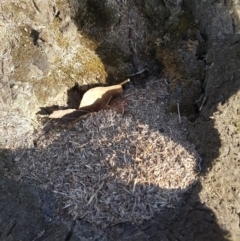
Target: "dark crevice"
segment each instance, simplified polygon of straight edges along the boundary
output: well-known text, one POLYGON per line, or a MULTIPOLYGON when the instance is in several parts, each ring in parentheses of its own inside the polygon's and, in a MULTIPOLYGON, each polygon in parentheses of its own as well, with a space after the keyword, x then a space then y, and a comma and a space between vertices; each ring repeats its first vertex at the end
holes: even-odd
POLYGON ((39 40, 39 34, 41 34, 37 31, 33 29, 32 28, 30 35, 30 36, 33 40, 33 43, 36 47, 37 43, 38 38, 39 40))
POLYGON ((69 241, 71 238, 73 234, 73 231, 76 224, 76 221, 74 221, 69 232, 68 233, 65 239, 65 241, 69 241))
POLYGON ((81 98, 82 100, 83 94, 90 88, 87 86, 80 86, 77 84, 75 84, 76 85, 67 91, 68 97, 68 99, 67 104, 68 108, 74 108, 78 109, 80 104, 81 98))
POLYGON ((16 226, 17 224, 17 220, 13 220, 13 222, 8 232, 7 231, 7 236, 11 235, 11 234, 16 226))
POLYGON ((235 21, 233 15, 231 16, 232 24, 233 32, 235 35, 236 31, 236 26, 235 21))
POLYGON ((41 13, 41 12, 34 0, 32 0, 33 4, 37 11, 41 13))
POLYGON ((57 11, 55 17, 58 18, 59 18, 60 12, 61 11, 57 11))

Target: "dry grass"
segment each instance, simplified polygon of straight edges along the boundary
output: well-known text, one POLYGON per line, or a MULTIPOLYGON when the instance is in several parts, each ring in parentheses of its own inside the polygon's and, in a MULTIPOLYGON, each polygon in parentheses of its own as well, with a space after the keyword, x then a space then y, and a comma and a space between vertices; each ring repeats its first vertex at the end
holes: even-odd
POLYGON ((126 221, 138 224, 152 217, 166 207, 173 208, 180 201, 183 195, 197 179, 196 168, 199 158, 192 145, 186 141, 186 122, 183 117, 183 123, 179 125, 177 115, 165 115, 163 101, 166 92, 163 80, 150 80, 145 88, 130 87, 121 98, 117 99, 109 109, 90 114, 87 118, 67 124, 58 127, 58 122, 51 121, 45 126, 45 131, 37 140, 37 148, 28 150, 20 161, 16 162, 20 173, 19 178, 32 182, 44 189, 53 192, 59 202, 60 208, 67 209, 74 219, 83 218, 90 222, 103 227, 126 221))

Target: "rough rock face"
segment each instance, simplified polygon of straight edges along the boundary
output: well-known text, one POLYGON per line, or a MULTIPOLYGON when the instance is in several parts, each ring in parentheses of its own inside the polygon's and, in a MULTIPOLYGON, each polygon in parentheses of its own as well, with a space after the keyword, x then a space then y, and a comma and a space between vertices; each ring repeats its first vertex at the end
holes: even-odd
POLYGON ((71 222, 52 221, 54 217, 54 206, 53 199, 47 195, 38 193, 37 190, 31 189, 27 186, 8 179, 4 177, 1 177, 0 182, 0 211, 1 215, 0 222, 0 236, 1 240, 29 240, 40 239, 44 237, 50 237, 44 240, 59 240, 63 237, 67 237, 71 230, 71 222), (20 194, 16 195, 19 191, 20 189, 20 194))
POLYGON ((96 52, 103 62, 108 74, 108 81, 114 83, 118 82, 127 75, 139 71, 146 67, 153 68, 154 62, 151 50, 147 46, 148 38, 152 28, 148 19, 148 14, 153 18, 153 14, 159 14, 160 18, 159 26, 163 29, 164 23, 163 18, 169 15, 162 1, 135 1, 113 1, 109 0, 99 1, 91 1, 87 0, 81 1, 69 0, 72 17, 75 21, 79 29, 85 33, 89 37, 97 42, 96 52), (145 12, 145 8, 149 9, 147 13, 145 12))
MULTIPOLYGON (((132 11, 132 3, 130 1, 127 9, 131 9, 128 13, 133 20, 127 24, 131 26, 130 30, 131 44, 129 48, 132 58, 132 64, 133 70, 137 71, 145 66, 150 69, 150 74, 158 74, 156 69, 160 68, 162 77, 163 75, 170 81, 169 90, 173 94, 177 84, 182 83, 181 109, 182 113, 187 115, 193 119, 196 118, 194 104, 201 95, 201 83, 204 78, 204 64, 203 57, 205 53, 205 42, 200 33, 197 24, 192 17, 190 12, 186 11, 182 11, 184 6, 183 1, 160 1, 152 0, 150 1, 134 1, 135 5, 147 22, 147 29, 140 27, 139 20, 132 11), (156 61, 149 61, 149 53, 156 61), (132 42, 135 46, 133 49, 132 42), (143 60, 145 58, 145 64, 143 60)), ((172 97, 170 100, 170 110, 176 110, 176 101, 172 97)), ((117 24, 113 26, 118 29, 120 25, 117 24)), ((119 34, 121 43, 123 36, 119 34)), ((125 16, 125 11, 119 14, 125 16)), ((123 46, 127 46, 126 42, 123 46)))
POLYGON ((239 91, 240 87, 239 74, 239 55, 240 49, 239 40, 239 12, 240 6, 238 1, 185 1, 189 7, 193 10, 193 15, 199 22, 200 29, 204 34, 207 41, 208 50, 206 56, 207 71, 204 83, 207 100, 200 116, 193 127, 190 137, 197 145, 201 154, 203 155, 203 172, 207 174, 202 179, 203 190, 200 193, 200 199, 215 212, 219 223, 223 228, 230 231, 233 240, 238 240, 240 236, 239 221, 239 199, 240 187, 236 179, 240 171, 239 164, 239 116, 240 96, 239 91))
MULTIPOLYGON (((41 108, 54 106, 76 108, 71 100, 71 89, 76 86, 76 93, 79 87, 107 83, 118 83, 128 76, 144 69, 147 70, 148 75, 160 75, 160 69, 164 69, 163 74, 170 79, 170 91, 174 92, 177 83, 181 82, 183 86, 181 108, 183 114, 194 115, 195 110, 193 104, 201 94, 201 81, 203 77, 203 60, 197 58, 196 54, 201 55, 200 50, 205 43, 199 41, 194 21, 189 14, 185 15, 180 11, 183 5, 183 1, 112 1, 108 0, 100 1, 80 1, 72 0, 68 1, 60 0, 49 2, 35 0, 18 2, 13 0, 2 3, 1 28, 1 36, 2 44, 0 50, 2 58, 1 81, 1 92, 2 110, 5 114, 1 117, 4 122, 11 109, 15 120, 14 126, 25 124, 27 127, 25 132, 19 133, 14 129, 15 135, 18 140, 33 132, 34 121, 37 113, 41 108), (184 91, 186 87, 192 91, 184 91)), ((175 100, 171 98, 170 109, 176 108, 175 100)), ((31 137, 24 138, 28 146, 31 141, 31 137)), ((80 96, 77 92, 76 96, 79 100, 80 96)), ((7 136, 5 131, 2 136, 7 136)))
MULTIPOLYGON (((56 105, 61 106, 68 106, 68 91, 77 84, 81 85, 101 83, 105 82, 107 76, 104 65, 98 56, 94 51, 96 47, 95 43, 79 32, 70 17, 68 3, 64 1, 40 1, 36 0, 32 1, 13 1, 5 1, 1 3, 1 20, 0 35, 1 43, 0 52, 2 57, 0 74, 1 78, 0 84, 1 100, 2 103, 1 108, 2 113, 0 121, 5 122, 8 115, 15 119, 15 123, 12 130, 15 134, 16 140, 22 139, 26 145, 30 145, 32 139, 27 135, 33 132, 34 120, 40 107, 56 105), (14 128, 21 125, 26 125, 25 132, 20 133, 14 128)), ((11 141, 5 141, 3 145, 8 146, 11 141)), ((2 136, 6 136, 7 132, 3 129, 2 136)))
POLYGON ((104 66, 99 58, 94 51, 94 46, 85 46, 92 44, 89 40, 77 32, 77 28, 71 20, 69 15, 67 2, 64 4, 59 1, 48 3, 48 1, 22 1, 18 3, 13 1, 1 5, 3 14, 2 16, 1 37, 5 40, 1 50, 4 60, 2 75, 6 82, 10 82, 10 86, 13 98, 13 107, 23 105, 23 99, 18 88, 29 89, 31 101, 25 102, 26 109, 23 111, 34 110, 33 106, 57 104, 58 105, 66 105, 67 89, 73 87, 77 82, 79 85, 105 82, 106 75, 104 66))

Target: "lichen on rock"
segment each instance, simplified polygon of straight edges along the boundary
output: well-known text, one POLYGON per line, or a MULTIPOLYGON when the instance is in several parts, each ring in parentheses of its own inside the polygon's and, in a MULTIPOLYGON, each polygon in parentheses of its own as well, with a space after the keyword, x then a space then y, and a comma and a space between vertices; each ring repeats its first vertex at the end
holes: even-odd
POLYGON ((3 3, 1 7, 3 11, 3 24, 2 31, 8 51, 8 57, 11 62, 12 68, 12 73, 8 76, 12 86, 20 86, 25 83, 29 83, 29 88, 32 89, 32 94, 29 100, 25 100, 24 104, 18 97, 17 89, 14 90, 13 107, 24 105, 27 106, 28 114, 32 116, 35 114, 39 106, 46 106, 54 103, 62 106, 66 105, 67 91, 77 83, 78 85, 89 84, 104 83, 107 76, 104 65, 93 49, 88 47, 95 44, 85 36, 78 31, 67 10, 69 7, 66 1, 54 1, 50 3, 43 1, 27 1, 23 0, 19 2, 13 0, 7 3, 3 3))

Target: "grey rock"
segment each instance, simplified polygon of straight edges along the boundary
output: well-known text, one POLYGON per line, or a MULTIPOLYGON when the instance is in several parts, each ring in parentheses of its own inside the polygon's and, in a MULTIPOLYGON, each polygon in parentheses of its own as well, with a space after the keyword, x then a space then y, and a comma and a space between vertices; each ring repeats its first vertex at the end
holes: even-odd
POLYGON ((78 220, 75 225, 73 229, 73 233, 69 241, 78 241, 80 236, 80 240, 83 241, 90 241, 88 240, 95 241, 107 241, 109 240, 107 237, 105 232, 99 228, 95 227, 92 225, 86 222, 78 220))
POLYGON ((147 235, 138 227, 129 223, 122 223, 124 224, 119 224, 115 226, 111 227, 107 229, 107 232, 111 240, 128 241, 126 240, 137 241, 145 241, 149 240, 147 235))
POLYGON ((172 16, 170 17, 174 17, 174 16, 179 14, 182 10, 183 0, 164 0, 164 2, 166 6, 169 10, 170 11, 172 16))
POLYGON ((228 3, 232 1, 226 1, 222 0, 218 1, 201 1, 193 0, 195 1, 188 0, 184 0, 184 4, 190 8, 193 13, 194 18, 198 21, 200 28, 201 32, 205 34, 208 39, 208 44, 211 44, 214 39, 218 39, 225 38, 225 36, 230 35, 234 33, 233 24, 233 19, 229 13, 232 6, 232 11, 236 6, 232 5, 231 8, 228 3))
POLYGON ((54 17, 54 2, 38 0, 32 0, 32 2, 34 6, 36 11, 36 15, 42 18, 42 22, 43 21, 46 23, 53 21, 54 17))
MULTIPOLYGON (((26 241, 39 240, 65 240, 65 239, 70 231, 70 222, 66 223, 59 221, 53 221, 46 218, 49 214, 46 210, 44 202, 49 199, 46 195, 42 201, 41 198, 41 194, 30 188, 27 185, 8 179, 1 174, 0 181, 0 239, 3 241, 11 240, 12 241, 18 241, 22 240, 26 241)), ((48 209, 52 209, 51 205, 48 205, 48 209)))
POLYGON ((35 59, 33 56, 32 64, 36 66, 38 69, 42 71, 44 75, 48 74, 48 73, 50 70, 50 65, 48 61, 47 55, 43 54, 45 55, 40 56, 42 57, 40 58, 36 56, 35 59))

